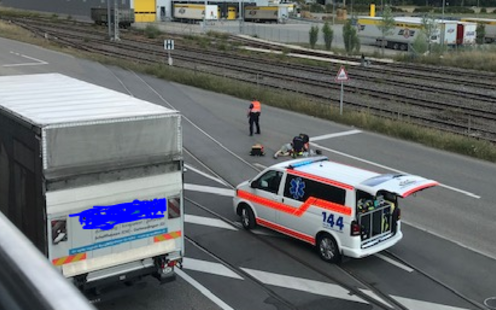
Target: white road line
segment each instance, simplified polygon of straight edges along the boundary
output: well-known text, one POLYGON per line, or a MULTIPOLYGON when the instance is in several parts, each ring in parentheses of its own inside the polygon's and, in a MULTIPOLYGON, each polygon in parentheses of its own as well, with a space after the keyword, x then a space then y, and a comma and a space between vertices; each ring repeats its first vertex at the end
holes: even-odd
POLYGON ((363 132, 359 130, 351 130, 349 131, 341 132, 337 133, 329 134, 313 137, 310 138, 310 141, 317 141, 322 140, 329 139, 342 136, 356 134, 363 132))
POLYGON ((424 301, 397 296, 390 296, 393 298, 410 310, 434 310, 432 309, 439 310, 467 310, 466 308, 462 308, 434 303, 424 301))
POLYGON ((259 163, 253 163, 253 165, 258 167, 262 169, 266 169, 267 166, 264 165, 259 163))
POLYGON ((183 271, 177 268, 176 267, 175 272, 175 273, 189 283, 199 291, 213 302, 218 305, 221 309, 226 310, 235 310, 215 295, 209 290, 198 282, 188 275, 183 271))
POLYGON ((375 256, 393 265, 406 271, 410 273, 414 271, 415 270, 399 262, 381 254, 377 253, 375 256))
POLYGON ((183 260, 183 269, 193 270, 206 273, 223 276, 240 280, 244 280, 242 277, 221 263, 217 263, 185 257, 183 260))
POLYGON ((209 174, 195 168, 189 165, 185 164, 185 166, 186 168, 195 172, 203 176, 221 184, 227 186, 223 181, 209 174))
POLYGON ((187 190, 199 192, 209 193, 221 195, 223 196, 234 197, 234 190, 232 189, 214 187, 198 185, 194 184, 193 184, 188 183, 184 184, 184 189, 187 190))
POLYGON ((240 268, 243 270, 265 284, 281 287, 297 290, 329 297, 336 298, 363 303, 367 303, 366 301, 352 294, 347 290, 338 285, 330 283, 323 282, 305 279, 262 271, 245 268, 240 268))
POLYGON ((220 228, 228 229, 237 231, 238 229, 235 227, 219 219, 204 217, 186 214, 185 215, 185 222, 195 224, 220 228))
POLYGON ((16 52, 10 51, 10 53, 20 57, 25 58, 36 62, 28 63, 12 64, 8 64, 2 66, 4 67, 11 67, 26 66, 41 65, 45 65, 49 63, 32 57, 21 54, 16 52))
POLYGON ((392 308, 396 308, 391 305, 391 304, 387 302, 383 299, 371 291, 369 290, 363 289, 359 289, 361 292, 367 295, 372 298, 373 298, 382 303, 392 308))
MULTIPOLYGON (((334 150, 328 148, 317 144, 316 143, 312 143, 314 146, 327 151, 333 153, 346 157, 381 168, 389 170, 395 172, 403 174, 409 174, 409 173, 399 170, 383 165, 366 160, 358 157, 341 152, 334 150)), ((439 186, 440 186, 453 191, 458 192, 473 198, 480 199, 481 197, 477 195, 470 192, 449 186, 440 183, 439 186)))

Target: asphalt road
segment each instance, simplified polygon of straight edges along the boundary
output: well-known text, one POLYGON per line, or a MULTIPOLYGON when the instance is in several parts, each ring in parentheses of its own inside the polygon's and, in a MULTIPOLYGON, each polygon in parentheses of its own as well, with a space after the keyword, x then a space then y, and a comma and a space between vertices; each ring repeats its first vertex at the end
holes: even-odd
POLYGON ((99 309, 306 309, 326 308, 347 309, 378 309, 378 303, 396 302, 408 309, 479 309, 485 299, 496 296, 496 251, 494 244, 496 214, 494 210, 496 165, 424 147, 292 112, 264 106, 261 119, 262 134, 249 138, 246 115, 248 102, 234 98, 160 80, 113 67, 109 67, 13 41, 0 39, 0 75, 58 72, 159 104, 176 108, 184 114, 183 125, 186 171, 186 260, 176 282, 170 285, 158 286, 150 279, 148 288, 108 303, 98 305, 99 309), (442 185, 403 201, 404 240, 387 252, 360 260, 346 259, 340 267, 323 263, 310 246, 263 229, 247 232, 240 229, 232 209, 232 185, 253 177, 261 168, 277 161, 270 156, 250 158, 248 151, 254 143, 263 143, 269 156, 294 135, 302 132, 308 133, 314 142, 330 159, 381 172, 402 171, 438 180, 442 185))

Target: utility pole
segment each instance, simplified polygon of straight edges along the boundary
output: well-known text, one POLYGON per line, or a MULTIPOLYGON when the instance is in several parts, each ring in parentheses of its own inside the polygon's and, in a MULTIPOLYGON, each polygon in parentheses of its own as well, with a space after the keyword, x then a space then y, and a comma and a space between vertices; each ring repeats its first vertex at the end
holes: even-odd
POLYGON ((444 21, 445 7, 445 0, 443 0, 442 7, 442 18, 444 21))
POLYGON ((111 24, 111 11, 110 0, 107 0, 107 15, 108 33, 109 39, 113 38, 112 37, 111 24))
POLYGON ((119 34, 119 14, 118 9, 117 0, 114 0, 114 41, 120 41, 119 34))
POLYGON ((239 19, 240 23, 240 33, 243 34, 244 34, 244 0, 241 0, 240 3, 239 19))

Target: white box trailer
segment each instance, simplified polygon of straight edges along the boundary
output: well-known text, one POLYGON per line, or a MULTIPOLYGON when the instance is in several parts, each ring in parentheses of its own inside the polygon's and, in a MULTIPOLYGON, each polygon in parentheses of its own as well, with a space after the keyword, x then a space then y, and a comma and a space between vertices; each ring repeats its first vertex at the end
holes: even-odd
POLYGON ((289 10, 287 6, 246 6, 244 9, 244 20, 248 22, 271 23, 286 23, 289 16, 289 10))
POLYGON ((33 243, 65 277, 69 279, 93 302, 104 300, 106 295, 95 294, 118 282, 133 283, 145 276, 154 276, 163 283, 174 280, 174 266, 181 262, 184 254, 184 222, 183 201, 181 116, 178 112, 114 91, 59 74, 0 76, 0 209, 33 243))
POLYGON ((210 21, 219 19, 219 9, 218 5, 211 5, 195 4, 191 4, 173 3, 173 19, 180 21, 194 21, 199 22, 203 20, 205 12, 207 13, 205 19, 210 21))
POLYGON ((463 18, 462 17, 461 22, 466 22, 471 23, 480 24, 484 25, 485 31, 484 41, 487 43, 492 43, 496 41, 496 19, 482 18, 463 18))
MULTIPOLYGON (((407 50, 409 45, 415 41, 422 31, 423 25, 421 18, 409 17, 397 17, 395 20, 395 28, 392 29, 391 34, 385 37, 385 46, 394 49, 407 50)), ((447 45, 455 45, 457 41, 457 21, 441 20, 436 20, 437 28, 429 39, 431 43, 440 43, 442 42, 447 45)), ((382 33, 379 27, 382 22, 382 17, 360 17, 358 20, 358 34, 360 37, 372 39, 376 41, 376 43, 380 45, 382 41, 382 33)))
POLYGON ((476 42, 476 37, 477 25, 476 23, 468 22, 460 22, 462 21, 458 22, 457 33, 457 43, 460 45, 474 45, 476 42))

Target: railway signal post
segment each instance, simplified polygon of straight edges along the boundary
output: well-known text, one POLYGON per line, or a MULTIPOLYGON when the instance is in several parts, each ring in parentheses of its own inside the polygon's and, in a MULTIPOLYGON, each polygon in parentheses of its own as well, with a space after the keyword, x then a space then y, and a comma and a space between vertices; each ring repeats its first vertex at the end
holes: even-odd
POLYGON ((173 63, 170 52, 172 50, 174 50, 174 40, 164 40, 164 49, 168 51, 168 62, 169 66, 172 66, 173 63))
POLYGON ((344 86, 344 82, 349 80, 349 78, 344 66, 341 66, 336 77, 335 76, 335 81, 341 83, 340 100, 340 115, 344 114, 343 113, 343 104, 344 86))

